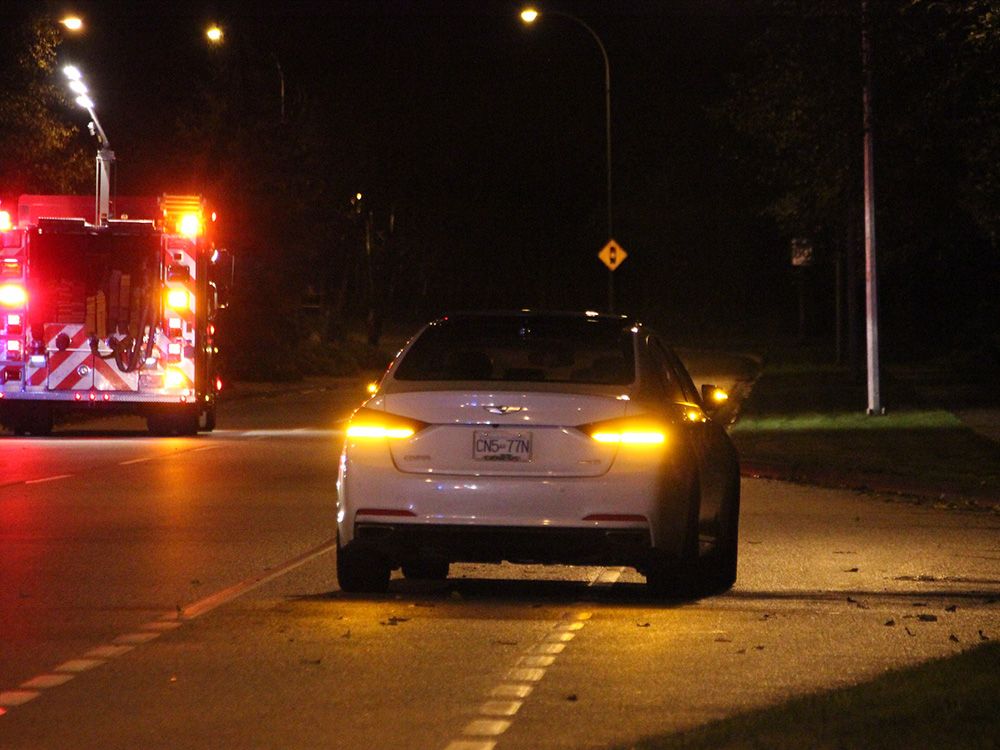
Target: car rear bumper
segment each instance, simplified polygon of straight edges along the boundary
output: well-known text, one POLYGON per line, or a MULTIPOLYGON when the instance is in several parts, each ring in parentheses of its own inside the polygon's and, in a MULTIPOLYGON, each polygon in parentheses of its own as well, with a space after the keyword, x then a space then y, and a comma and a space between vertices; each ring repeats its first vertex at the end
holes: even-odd
POLYGON ((434 558, 455 562, 497 563, 501 562, 597 565, 620 565, 638 567, 648 558, 651 548, 649 528, 574 528, 483 526, 373 522, 356 523, 354 539, 349 546, 364 547, 381 555, 394 567, 408 560, 434 558))

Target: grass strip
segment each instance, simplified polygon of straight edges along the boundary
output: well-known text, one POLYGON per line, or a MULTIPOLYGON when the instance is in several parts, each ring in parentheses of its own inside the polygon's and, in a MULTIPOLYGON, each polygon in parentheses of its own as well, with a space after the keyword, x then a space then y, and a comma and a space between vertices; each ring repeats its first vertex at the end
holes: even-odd
POLYGON ((736 750, 766 748, 775 750, 807 748, 869 748, 877 750, 924 748, 996 748, 1000 734, 1000 712, 997 708, 997 698, 1000 694, 1000 644, 991 642, 959 654, 887 673, 871 682, 794 699, 782 705, 721 720, 687 732, 649 738, 628 746, 633 750, 736 750))

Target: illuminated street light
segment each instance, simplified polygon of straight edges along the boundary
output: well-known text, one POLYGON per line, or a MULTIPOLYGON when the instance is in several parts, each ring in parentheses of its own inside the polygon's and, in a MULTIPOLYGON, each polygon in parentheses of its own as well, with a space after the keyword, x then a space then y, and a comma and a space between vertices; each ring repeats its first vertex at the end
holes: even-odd
POLYGON ((82 19, 78 16, 70 14, 64 17, 59 22, 68 30, 74 32, 78 32, 82 30, 84 25, 82 19))
MULTIPOLYGON (((606 151, 606 176, 607 234, 609 242, 613 237, 612 176, 611 137, 611 91, 609 59, 604 45, 597 33, 583 20, 573 15, 559 11, 546 11, 546 15, 550 15, 567 19, 577 24, 587 31, 596 43, 600 51, 604 66, 605 101, 606 151)), ((543 15, 535 8, 527 7, 520 14, 521 21, 530 26, 543 15)), ((608 294, 608 307, 610 312, 614 312, 614 279, 613 270, 609 269, 608 294)))
POLYGON ((98 148, 96 160, 96 224, 101 225, 106 224, 110 213, 110 200, 111 172, 115 157, 105 133, 96 115, 94 102, 88 93, 88 88, 83 81, 82 73, 79 68, 73 65, 65 65, 62 72, 68 80, 68 87, 79 96, 74 99, 77 105, 86 110, 91 119, 89 130, 98 140, 98 148))
MULTIPOLYGON (((285 79, 283 70, 280 61, 275 53, 271 52, 274 60, 279 80, 280 116, 280 121, 283 125, 286 121, 285 102, 285 79)), ((219 46, 223 43, 224 35, 223 29, 217 24, 213 23, 205 32, 206 37, 213 46, 219 46)))

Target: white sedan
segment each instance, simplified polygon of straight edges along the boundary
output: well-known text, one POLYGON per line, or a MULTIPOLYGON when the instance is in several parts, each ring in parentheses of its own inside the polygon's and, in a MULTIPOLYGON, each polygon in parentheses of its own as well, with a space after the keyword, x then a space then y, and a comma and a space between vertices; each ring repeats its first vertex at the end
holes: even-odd
POLYGON ((401 567, 405 577, 444 579, 452 562, 498 562, 633 566, 657 595, 677 594, 698 577, 724 589, 735 581, 740 487, 737 455, 723 427, 710 419, 716 391, 706 385, 699 394, 679 359, 655 332, 626 317, 593 313, 467 313, 443 317, 425 326, 394 359, 372 397, 352 415, 348 428, 337 480, 337 574, 342 591, 377 592, 386 590, 392 570, 401 567))

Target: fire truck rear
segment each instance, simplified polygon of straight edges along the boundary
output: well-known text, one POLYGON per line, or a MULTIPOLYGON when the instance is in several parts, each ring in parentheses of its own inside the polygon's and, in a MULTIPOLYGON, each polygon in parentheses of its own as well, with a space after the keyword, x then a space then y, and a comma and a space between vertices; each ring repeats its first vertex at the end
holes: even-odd
POLYGON ((82 196, 20 196, 16 223, 5 211, 0 214, 0 421, 16 434, 48 435, 59 415, 72 412, 126 413, 144 416, 152 434, 192 434, 215 427, 216 400, 221 384, 217 373, 216 318, 232 276, 231 259, 214 245, 211 229, 214 219, 199 196, 117 199, 115 211, 124 217, 92 224, 80 218, 95 199, 82 196))

